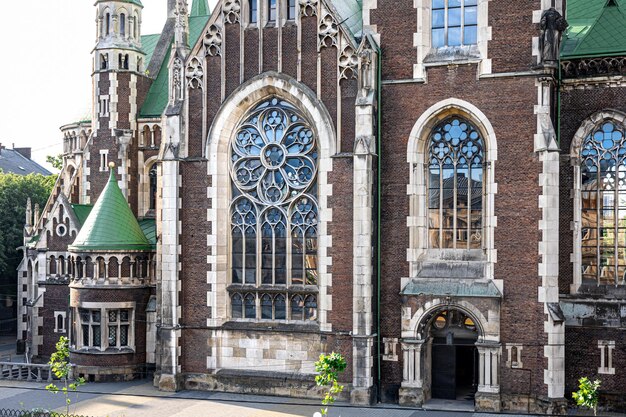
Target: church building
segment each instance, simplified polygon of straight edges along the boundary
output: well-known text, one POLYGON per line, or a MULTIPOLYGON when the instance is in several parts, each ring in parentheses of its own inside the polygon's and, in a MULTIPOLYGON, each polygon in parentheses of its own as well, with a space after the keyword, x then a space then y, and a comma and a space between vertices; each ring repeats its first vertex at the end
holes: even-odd
POLYGON ((356 404, 393 403, 416 408, 437 399, 455 400, 476 410, 564 414, 580 377, 600 378, 602 407, 626 410, 626 31, 626 0, 220 0, 212 11, 206 0, 166 0, 168 16, 161 34, 143 35, 141 0, 96 0, 92 118, 62 126, 64 166, 46 206, 27 210, 24 258, 19 270, 18 336, 32 362, 47 362, 60 336, 68 336, 75 373, 95 382, 151 377, 159 390, 207 390, 318 398, 314 364, 321 353, 340 352, 347 360, 342 398, 356 404))

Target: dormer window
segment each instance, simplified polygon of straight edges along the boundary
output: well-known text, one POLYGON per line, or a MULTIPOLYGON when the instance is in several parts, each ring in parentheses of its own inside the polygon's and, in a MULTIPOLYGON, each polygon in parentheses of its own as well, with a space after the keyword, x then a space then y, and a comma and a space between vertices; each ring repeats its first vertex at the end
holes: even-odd
POLYGON ((432 0, 432 48, 451 47, 457 47, 465 45, 473 45, 477 44, 477 29, 478 25, 477 12, 477 0, 432 0))
POLYGON ((258 5, 258 0, 250 0, 249 5, 249 23, 251 24, 255 24, 257 23, 258 5))
POLYGON ((277 1, 275 0, 268 0, 268 22, 276 22, 277 18, 277 1))

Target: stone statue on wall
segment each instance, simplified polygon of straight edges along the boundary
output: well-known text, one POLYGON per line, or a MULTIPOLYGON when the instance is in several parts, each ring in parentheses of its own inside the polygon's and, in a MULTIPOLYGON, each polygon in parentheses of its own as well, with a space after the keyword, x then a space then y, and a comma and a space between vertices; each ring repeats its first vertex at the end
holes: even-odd
POLYGON ((563 31, 568 27, 568 24, 564 17, 553 7, 544 12, 540 20, 541 35, 539 39, 539 49, 542 64, 555 64, 559 57, 561 36, 563 31))

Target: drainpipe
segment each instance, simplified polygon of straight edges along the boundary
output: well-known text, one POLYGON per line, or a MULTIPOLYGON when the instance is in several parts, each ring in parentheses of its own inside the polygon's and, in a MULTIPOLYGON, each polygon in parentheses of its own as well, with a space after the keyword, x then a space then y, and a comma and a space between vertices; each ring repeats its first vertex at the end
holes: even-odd
POLYGON ((382 390, 381 383, 381 311, 381 230, 381 218, 382 211, 381 207, 382 197, 382 179, 382 165, 381 161, 382 147, 382 87, 382 52, 380 46, 376 44, 377 52, 377 141, 377 229, 377 322, 377 380, 378 402, 380 402, 382 390))

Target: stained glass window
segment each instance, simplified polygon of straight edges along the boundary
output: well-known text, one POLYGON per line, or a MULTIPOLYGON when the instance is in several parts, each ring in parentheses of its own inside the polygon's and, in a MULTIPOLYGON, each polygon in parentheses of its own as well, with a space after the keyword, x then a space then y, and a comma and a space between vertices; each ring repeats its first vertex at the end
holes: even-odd
MULTIPOLYGON (((261 103, 251 110, 236 130, 231 147, 231 188, 233 198, 230 211, 231 233, 231 283, 246 286, 246 295, 239 293, 231 295, 232 318, 247 318, 284 320, 295 291, 308 286, 308 294, 318 283, 317 259, 318 215, 316 174, 318 163, 318 152, 314 131, 304 115, 293 105, 277 98, 272 98, 261 103), (259 287, 285 290, 277 296, 248 290, 259 287), (260 311, 256 311, 256 305, 260 305, 260 311)), ((307 319, 316 319, 317 313, 307 313, 307 319)), ((304 320, 301 307, 297 320, 304 320)))
POLYGON ((477 35, 478 13, 477 0, 432 0, 432 47, 437 48, 449 46, 452 47, 464 45, 473 45, 477 43, 477 35))
POLYGON ((595 128, 584 140, 581 152, 581 198, 582 276, 583 282, 605 284, 609 285, 624 284, 626 269, 626 159, 625 128, 607 120, 595 128))
POLYGON ((428 186, 429 238, 430 248, 480 249, 482 245, 482 231, 484 156, 484 145, 479 131, 469 122, 459 117, 450 117, 437 125, 431 133, 429 145, 428 186))

